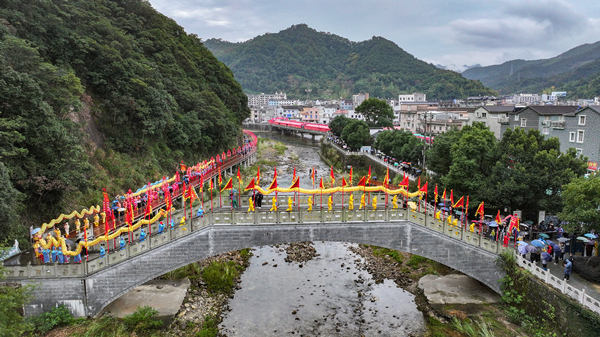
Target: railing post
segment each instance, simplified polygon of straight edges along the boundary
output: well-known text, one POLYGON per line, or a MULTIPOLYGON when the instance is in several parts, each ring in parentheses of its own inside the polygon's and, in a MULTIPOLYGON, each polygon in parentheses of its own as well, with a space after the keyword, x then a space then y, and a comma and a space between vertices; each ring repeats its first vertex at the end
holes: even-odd
POLYGON ((582 304, 584 304, 585 300, 585 290, 584 287, 581 291, 580 302, 582 304))

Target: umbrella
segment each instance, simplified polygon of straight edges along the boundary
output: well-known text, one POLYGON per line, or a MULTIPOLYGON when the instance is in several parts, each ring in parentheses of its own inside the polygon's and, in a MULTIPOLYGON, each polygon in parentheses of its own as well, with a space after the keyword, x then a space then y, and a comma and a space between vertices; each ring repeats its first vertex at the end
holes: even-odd
POLYGON ((547 244, 554 246, 555 244, 553 241, 549 240, 545 240, 547 244))
POLYGON ((559 238, 558 237, 557 241, 562 242, 570 241, 568 240, 570 239, 563 237, 559 238))
POLYGON ((548 262, 552 260, 552 256, 548 253, 546 252, 542 252, 542 259, 546 260, 548 262))
POLYGON ((530 228, 530 224, 522 223, 521 222, 520 226, 523 226, 528 228, 529 226, 530 228))
POLYGON ((445 203, 438 203, 438 206, 445 206, 445 203))
POLYGON ((39 232, 40 230, 41 232, 41 228, 35 228, 31 231, 31 235, 33 235, 39 232))
POLYGON ((489 227, 498 227, 498 226, 497 222, 493 221, 492 220, 489 224, 489 227))
POLYGON ((525 231, 518 233, 522 236, 528 235, 529 233, 525 231))
POLYGON ((598 237, 596 235, 591 233, 586 233, 588 234, 584 234, 584 236, 590 238, 594 239, 598 237))
POLYGON ((577 239, 582 241, 584 242, 588 242, 589 240, 585 237, 577 237, 577 239))
POLYGON ((541 248, 545 246, 544 242, 543 242, 539 240, 534 240, 531 242, 531 246, 532 245, 536 247, 540 247, 541 248))
POLYGON ((586 244, 589 245, 595 245, 595 242, 591 240, 589 241, 587 241, 586 244))
POLYGON ((540 250, 536 247, 532 245, 527 245, 526 248, 527 251, 531 253, 538 253, 539 251, 540 250))
POLYGON ((122 207, 117 209, 118 212, 122 212, 126 211, 126 209, 122 207))
POLYGON ((550 236, 544 233, 539 233, 539 236, 548 239, 546 238, 550 238, 548 237, 550 236))
POLYGON ((519 253, 523 255, 527 254, 528 250, 527 252, 527 245, 519 245, 518 248, 517 247, 519 253))
POLYGON ((449 208, 445 207, 442 207, 441 210, 445 211, 449 211, 449 208))
POLYGON ((523 222, 526 224, 532 225, 533 223, 533 221, 529 220, 523 222))

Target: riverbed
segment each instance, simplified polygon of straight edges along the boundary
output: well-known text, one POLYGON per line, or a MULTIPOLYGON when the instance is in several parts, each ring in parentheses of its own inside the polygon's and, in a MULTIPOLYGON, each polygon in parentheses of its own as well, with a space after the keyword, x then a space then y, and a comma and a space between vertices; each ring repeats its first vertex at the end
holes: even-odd
MULTIPOLYGON (((345 243, 316 242, 312 244, 318 256, 306 262, 285 262, 286 254, 284 245, 279 246, 255 248, 248 267, 241 278, 240 288, 230 301, 219 329, 226 336, 275 336, 288 335, 311 336, 422 336, 425 330, 424 316, 418 309, 413 295, 389 279, 377 284, 368 272, 361 268, 365 260, 350 250, 357 245, 345 243)), ((328 176, 329 168, 320 158, 317 153, 319 142, 313 142, 310 138, 290 137, 272 133, 257 133, 258 136, 281 142, 288 146, 285 157, 299 157, 297 162, 285 160, 278 164, 278 180, 281 185, 291 184, 291 178, 294 167, 302 185, 307 187, 312 184, 309 170, 314 167, 317 171, 317 182, 320 176, 328 176)))

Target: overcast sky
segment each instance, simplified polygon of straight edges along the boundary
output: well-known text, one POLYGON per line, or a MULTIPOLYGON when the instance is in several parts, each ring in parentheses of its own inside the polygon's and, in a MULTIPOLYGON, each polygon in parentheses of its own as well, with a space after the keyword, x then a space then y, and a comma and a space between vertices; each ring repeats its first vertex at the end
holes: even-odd
POLYGON ((226 41, 239 42, 267 33, 276 33, 295 24, 304 23, 318 31, 328 32, 347 38, 352 41, 365 41, 376 35, 392 41, 416 57, 428 62, 445 65, 460 71, 462 66, 475 64, 488 65, 519 58, 526 60, 553 57, 575 46, 600 40, 600 0, 377 0, 363 1, 352 0, 149 0, 155 9, 177 21, 189 33, 195 33, 204 40, 212 38, 221 38, 226 41))

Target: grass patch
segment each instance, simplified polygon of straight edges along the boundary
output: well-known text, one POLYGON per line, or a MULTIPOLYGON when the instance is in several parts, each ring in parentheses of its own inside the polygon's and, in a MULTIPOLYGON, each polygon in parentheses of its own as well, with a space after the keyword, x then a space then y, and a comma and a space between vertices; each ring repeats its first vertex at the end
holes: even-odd
POLYGON ((203 322, 201 330, 195 335, 198 337, 217 337, 218 335, 218 319, 214 317, 210 316, 206 316, 208 317, 205 317, 205 321, 203 322))
POLYGON ((53 308, 49 311, 39 315, 28 318, 27 321, 33 328, 33 332, 44 334, 55 328, 62 327, 74 324, 76 320, 75 319, 64 305, 62 305, 53 308))
POLYGON ((260 159, 257 163, 259 167, 260 166, 268 166, 273 167, 277 165, 277 161, 273 160, 260 159))
POLYGON ((421 264, 425 263, 429 261, 430 260, 426 258, 421 256, 415 255, 411 255, 410 259, 409 260, 406 264, 410 267, 414 269, 415 269, 421 266, 421 264))
POLYGON ((202 277, 207 286, 208 291, 211 293, 226 293, 233 287, 235 278, 239 275, 238 265, 234 261, 222 262, 217 262, 213 262, 202 271, 202 277))
POLYGON ((138 307, 135 312, 131 314, 124 317, 123 322, 127 330, 133 333, 139 334, 143 334, 161 328, 163 324, 163 322, 157 319, 158 311, 148 305, 143 307, 138 307))
POLYGON ((388 258, 393 260, 398 263, 401 264, 403 263, 403 259, 401 254, 398 251, 386 248, 374 246, 369 246, 373 249, 373 254, 378 257, 388 258))
POLYGON ((278 142, 274 144, 273 147, 277 152, 280 155, 284 155, 285 151, 287 148, 287 146, 280 142, 278 142))

